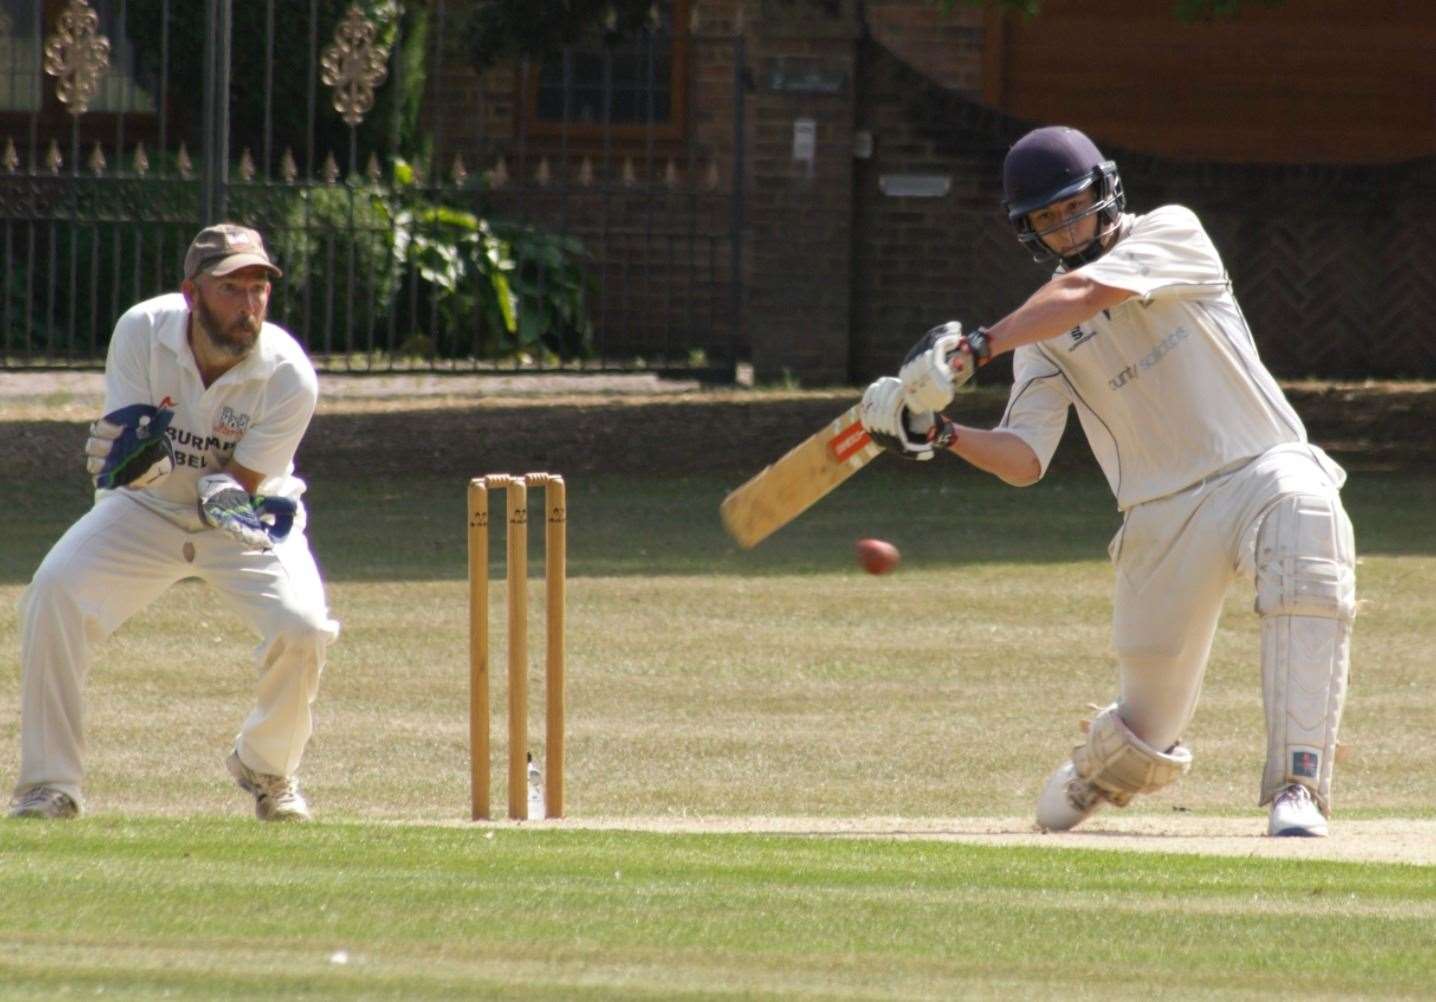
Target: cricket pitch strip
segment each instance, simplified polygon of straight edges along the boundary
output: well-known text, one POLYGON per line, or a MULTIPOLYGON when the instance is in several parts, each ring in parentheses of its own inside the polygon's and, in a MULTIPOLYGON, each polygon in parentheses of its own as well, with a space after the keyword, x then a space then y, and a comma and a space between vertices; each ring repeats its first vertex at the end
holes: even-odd
POLYGON ((1278 859, 1284 858, 1436 865, 1436 819, 1383 818, 1333 819, 1331 836, 1316 839, 1267 837, 1265 810, 1248 817, 1207 817, 1175 812, 1170 816, 1101 814, 1073 833, 1040 833, 1030 818, 921 818, 725 817, 685 816, 583 817, 554 821, 517 823, 556 828, 710 834, 721 833, 776 834, 802 836, 944 841, 992 845, 1171 853, 1278 859))

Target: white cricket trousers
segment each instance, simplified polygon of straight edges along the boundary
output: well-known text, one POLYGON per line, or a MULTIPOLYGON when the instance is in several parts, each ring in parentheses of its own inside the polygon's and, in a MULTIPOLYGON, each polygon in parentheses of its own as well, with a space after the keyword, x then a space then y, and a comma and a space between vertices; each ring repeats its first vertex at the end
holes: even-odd
MULTIPOLYGON (((1335 540, 1308 553, 1291 555, 1328 576, 1350 582, 1355 572, 1351 525, 1339 501, 1340 469, 1315 446, 1292 444, 1275 448, 1234 470, 1220 473, 1184 490, 1131 508, 1109 550, 1116 565, 1113 640, 1120 676, 1119 711, 1124 722, 1147 743, 1163 750, 1179 739, 1195 710, 1224 598, 1230 584, 1240 576, 1262 577, 1256 555, 1257 537, 1268 514, 1290 497, 1314 498, 1326 504, 1336 517, 1335 540)), ((1345 648, 1337 652, 1342 686, 1346 675, 1345 648)), ((1275 670, 1263 649, 1263 675, 1275 670)))
POLYGON ((262 639, 256 652, 259 677, 255 707, 244 722, 236 743, 242 762, 259 773, 288 776, 295 773, 312 730, 311 710, 328 647, 338 636, 339 624, 329 618, 320 576, 300 523, 271 551, 250 550, 220 529, 188 531, 119 492, 102 498, 66 532, 45 557, 20 601, 21 659, 21 764, 17 793, 43 783, 61 789, 81 804, 84 757, 84 690, 94 647, 179 580, 194 576, 212 585, 223 601, 262 639))

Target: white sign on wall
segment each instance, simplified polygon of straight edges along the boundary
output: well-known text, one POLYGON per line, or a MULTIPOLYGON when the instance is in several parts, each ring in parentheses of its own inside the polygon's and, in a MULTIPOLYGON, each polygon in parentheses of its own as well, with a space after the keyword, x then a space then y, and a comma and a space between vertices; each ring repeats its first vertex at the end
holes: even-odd
POLYGON ((815 162, 816 146, 816 123, 814 119, 808 118, 794 119, 793 138, 793 150, 792 155, 794 160, 811 166, 815 162))

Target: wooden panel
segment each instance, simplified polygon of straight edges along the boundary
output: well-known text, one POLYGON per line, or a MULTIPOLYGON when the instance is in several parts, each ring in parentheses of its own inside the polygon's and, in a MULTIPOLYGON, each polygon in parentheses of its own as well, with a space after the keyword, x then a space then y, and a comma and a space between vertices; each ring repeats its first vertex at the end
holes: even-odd
POLYGON ((1346 0, 1303 0, 1274 7, 1252 6, 1235 19, 1193 23, 1178 22, 1166 0, 1047 0, 1038 18, 1008 17, 988 34, 987 94, 998 108, 1025 120, 1074 124, 1115 147, 1184 158, 1229 161, 1382 163, 1436 154, 1436 4, 1346 0))

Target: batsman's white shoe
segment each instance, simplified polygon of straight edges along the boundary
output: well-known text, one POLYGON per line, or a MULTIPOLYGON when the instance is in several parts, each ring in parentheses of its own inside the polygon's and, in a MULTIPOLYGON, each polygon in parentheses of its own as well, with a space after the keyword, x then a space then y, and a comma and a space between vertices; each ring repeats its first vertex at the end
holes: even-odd
POLYGON ((52 786, 40 785, 15 796, 10 803, 9 816, 13 818, 31 818, 65 820, 78 817, 81 813, 81 808, 70 795, 52 786))
POLYGON ((308 822, 314 819, 294 777, 284 777, 259 773, 251 769, 242 762, 236 749, 226 759, 227 768, 240 787, 254 796, 256 817, 263 821, 289 821, 308 822))
POLYGON ((1037 801, 1036 824, 1046 831, 1069 831, 1090 816, 1106 802, 1104 796, 1098 788, 1077 775, 1074 764, 1069 760, 1049 777, 1037 801))
POLYGON ((1268 834, 1277 837, 1324 837, 1328 835, 1328 823, 1308 789, 1300 784, 1290 784, 1277 793, 1271 805, 1268 834))

